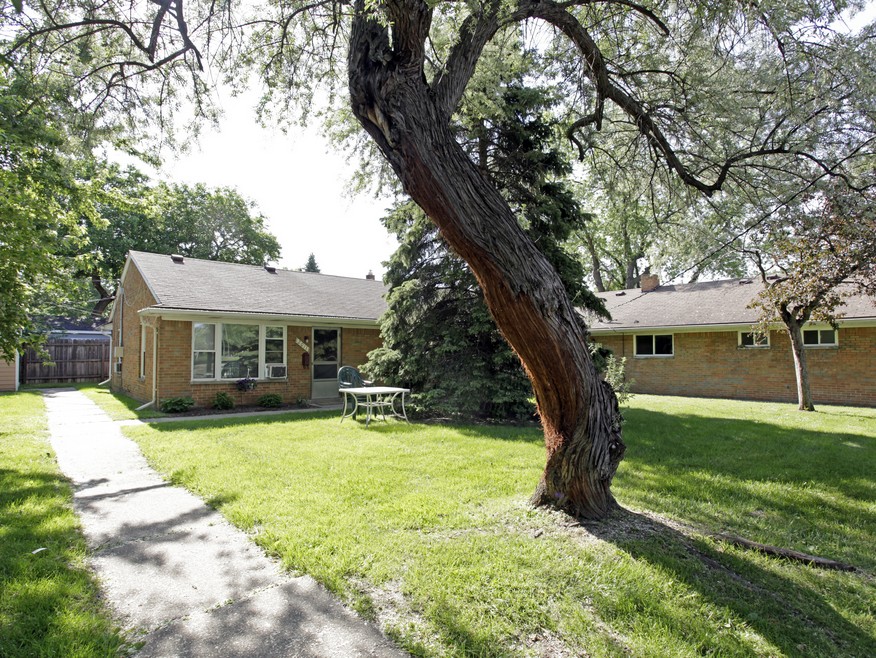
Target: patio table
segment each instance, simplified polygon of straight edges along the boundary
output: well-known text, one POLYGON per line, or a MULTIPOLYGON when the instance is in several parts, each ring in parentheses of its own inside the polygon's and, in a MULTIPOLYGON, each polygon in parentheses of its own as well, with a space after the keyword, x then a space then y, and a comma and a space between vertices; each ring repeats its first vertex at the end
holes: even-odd
POLYGON ((366 428, 370 422, 371 418, 381 415, 385 421, 387 413, 409 422, 404 408, 405 397, 411 390, 406 388, 379 386, 371 387, 357 387, 339 388, 339 392, 344 394, 344 407, 341 422, 348 417, 355 417, 360 409, 364 408, 366 415, 366 428), (348 402, 352 397, 352 407, 348 414, 348 402), (398 398, 400 406, 400 412, 395 405, 398 398), (365 401, 360 401, 360 397, 364 397, 365 401))

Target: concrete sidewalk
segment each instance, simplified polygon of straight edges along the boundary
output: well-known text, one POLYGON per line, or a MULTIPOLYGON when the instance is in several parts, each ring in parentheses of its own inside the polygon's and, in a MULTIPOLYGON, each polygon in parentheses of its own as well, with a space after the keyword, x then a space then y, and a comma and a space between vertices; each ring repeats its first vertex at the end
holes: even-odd
POLYGON ((374 627, 355 616, 309 577, 290 578, 245 535, 187 491, 170 485, 146 464, 136 444, 123 436, 117 424, 78 390, 45 390, 52 444, 62 471, 74 482, 74 504, 92 552, 91 562, 115 615, 132 639, 146 642, 138 657, 251 657, 350 658, 359 656, 395 658, 407 657, 374 627))

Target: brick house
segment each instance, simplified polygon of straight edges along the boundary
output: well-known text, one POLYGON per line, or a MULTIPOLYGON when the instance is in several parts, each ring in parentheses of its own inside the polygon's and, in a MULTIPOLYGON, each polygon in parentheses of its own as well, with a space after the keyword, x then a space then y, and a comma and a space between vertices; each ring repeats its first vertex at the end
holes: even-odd
MULTIPOLYGON (((633 381, 633 392, 673 395, 796 402, 796 383, 790 341, 782 325, 772 328, 765 339, 751 333, 759 313, 748 307, 763 285, 755 279, 737 279, 681 285, 660 285, 656 276, 642 277, 642 288, 601 293, 613 320, 591 323, 592 338, 626 359, 626 376, 633 381)), ((811 388, 815 403, 876 406, 876 303, 866 296, 853 296, 839 311, 838 331, 827 325, 814 325, 804 328, 811 388)))
POLYGON ((264 393, 279 393, 287 404, 298 400, 337 397, 336 369, 344 365, 359 366, 365 362, 367 353, 381 345, 378 320, 386 307, 384 285, 372 276, 358 279, 133 251, 129 252, 112 312, 112 361, 111 388, 149 404, 173 397, 193 397, 197 406, 210 406, 218 391, 231 394, 237 404, 252 404, 264 393), (257 381, 254 391, 238 391, 236 381, 248 377, 257 381))

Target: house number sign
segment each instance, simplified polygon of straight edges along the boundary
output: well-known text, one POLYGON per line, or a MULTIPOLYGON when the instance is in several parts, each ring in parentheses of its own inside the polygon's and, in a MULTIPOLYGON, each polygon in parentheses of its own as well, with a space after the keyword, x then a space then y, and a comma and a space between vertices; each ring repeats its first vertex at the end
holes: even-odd
POLYGON ((309 346, 305 343, 299 338, 296 338, 295 341, 298 346, 304 351, 309 353, 309 346))

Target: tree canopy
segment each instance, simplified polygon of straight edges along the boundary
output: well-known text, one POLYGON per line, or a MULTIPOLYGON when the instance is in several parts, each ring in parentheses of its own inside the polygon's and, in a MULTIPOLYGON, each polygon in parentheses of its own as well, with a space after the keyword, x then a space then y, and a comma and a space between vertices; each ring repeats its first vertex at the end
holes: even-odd
POLYGON ((557 110, 568 126, 568 135, 582 155, 599 149, 613 166, 641 173, 662 204, 675 207, 695 193, 718 205, 744 199, 759 207, 781 208, 822 178, 838 179, 850 189, 861 190, 860 174, 874 162, 874 27, 852 34, 834 28, 842 12, 861 3, 820 0, 766 0, 759 3, 671 1, 488 0, 469 2, 410 0, 301 2, 293 0, 254 6, 183 0, 134 5, 116 0, 95 4, 47 2, 25 12, 4 11, 4 59, 16 67, 40 68, 70 80, 80 106, 107 122, 123 116, 131 133, 149 121, 165 124, 185 93, 197 111, 208 114, 205 66, 217 66, 241 86, 249 82, 240 65, 266 82, 265 110, 280 115, 309 106, 319 85, 329 86, 329 102, 343 100, 403 188, 441 232, 449 247, 467 263, 480 285, 491 314, 531 379, 545 433, 548 462, 532 502, 554 505, 578 516, 602 517, 615 505, 609 486, 624 452, 616 399, 599 378, 586 348, 586 331, 555 267, 526 234, 516 213, 460 142, 452 118, 473 89, 490 44, 531 55, 530 75, 545 79, 562 101, 557 110))
POLYGON ((757 269, 765 289, 754 304, 761 312, 761 331, 768 331, 770 323, 780 322, 785 326, 791 342, 797 381, 799 409, 811 411, 815 408, 810 390, 802 330, 805 322, 814 321, 836 325, 838 307, 853 293, 867 293, 876 298, 876 193, 872 187, 864 194, 857 194, 835 180, 817 187, 762 225, 756 235, 751 236, 745 252, 757 269))

